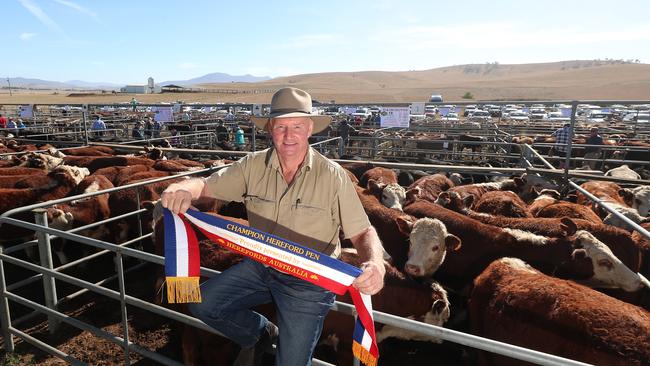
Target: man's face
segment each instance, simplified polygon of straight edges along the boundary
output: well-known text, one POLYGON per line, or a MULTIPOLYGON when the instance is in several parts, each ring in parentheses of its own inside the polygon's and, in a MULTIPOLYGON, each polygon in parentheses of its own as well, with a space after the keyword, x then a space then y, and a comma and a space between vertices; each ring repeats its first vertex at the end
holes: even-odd
POLYGON ((591 136, 596 136, 598 133, 598 131, 596 130, 592 130, 591 132, 591 136))
POLYGON ((304 156, 308 148, 308 139, 311 135, 313 130, 313 123, 310 118, 302 117, 292 117, 290 118, 283 118, 273 119, 270 124, 270 130, 276 150, 281 158, 304 156))

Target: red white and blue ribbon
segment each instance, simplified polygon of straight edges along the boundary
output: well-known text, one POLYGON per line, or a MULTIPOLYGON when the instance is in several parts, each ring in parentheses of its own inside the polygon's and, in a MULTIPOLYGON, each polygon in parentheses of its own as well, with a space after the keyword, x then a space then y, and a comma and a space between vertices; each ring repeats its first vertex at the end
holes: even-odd
MULTIPOLYGON (((178 278, 199 276, 198 260, 199 256, 198 242, 192 226, 198 228, 206 237, 223 247, 241 254, 283 272, 317 285, 340 295, 349 292, 358 315, 353 336, 353 353, 360 361, 369 366, 373 366, 377 364, 378 355, 370 295, 363 294, 351 285, 354 279, 362 273, 360 269, 312 249, 268 233, 215 216, 189 209, 185 214, 177 215, 164 208, 165 246, 165 268, 167 279, 175 278, 178 283, 178 278)), ((176 286, 171 288, 168 283, 168 302, 200 302, 199 286, 187 288, 176 286), (190 291, 183 295, 182 291, 190 291)))

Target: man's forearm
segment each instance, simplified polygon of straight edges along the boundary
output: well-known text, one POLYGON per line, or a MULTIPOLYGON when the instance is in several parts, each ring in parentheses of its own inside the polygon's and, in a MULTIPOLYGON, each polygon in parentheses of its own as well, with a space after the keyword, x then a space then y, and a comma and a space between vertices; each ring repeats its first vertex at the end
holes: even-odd
POLYGON ((371 226, 359 234, 351 238, 351 240, 359 255, 362 261, 371 261, 379 264, 383 263, 383 248, 380 240, 374 227, 371 226))

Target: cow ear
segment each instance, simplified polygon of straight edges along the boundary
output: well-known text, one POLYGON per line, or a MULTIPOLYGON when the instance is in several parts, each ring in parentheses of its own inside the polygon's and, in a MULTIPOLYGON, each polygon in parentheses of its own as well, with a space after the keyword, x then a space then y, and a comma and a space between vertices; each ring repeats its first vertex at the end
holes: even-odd
POLYGON ((620 190, 619 188, 618 194, 623 198, 626 203, 631 204, 634 200, 634 194, 631 189, 625 188, 621 188, 620 190))
POLYGON ((385 186, 385 184, 380 183, 373 179, 369 179, 367 183, 367 187, 366 188, 371 191, 381 192, 385 186))
POLYGON ((463 198, 463 203, 466 208, 470 208, 472 205, 474 201, 474 196, 472 195, 468 195, 463 198))
POLYGON ((436 201, 443 206, 445 206, 449 204, 450 202, 449 192, 441 192, 438 196, 437 200, 436 201))
POLYGON ((446 246, 448 250, 456 251, 460 249, 461 247, 461 239, 456 236, 452 234, 448 234, 445 238, 445 246, 446 246))
POLYGON ((411 219, 404 216, 400 216, 395 218, 395 221, 398 227, 398 230, 403 234, 407 236, 409 236, 413 227, 414 223, 411 219))
POLYGON ((586 250, 584 249, 577 249, 572 252, 572 259, 577 260, 585 259, 587 256, 586 250))
POLYGON ((576 233, 577 229, 577 226, 574 221, 567 217, 563 217, 560 222, 561 222, 561 227, 564 232, 565 232, 565 236, 570 236, 576 233))
POLYGON ((518 187, 523 187, 526 183, 526 182, 525 178, 519 177, 515 177, 514 180, 515 185, 518 187))

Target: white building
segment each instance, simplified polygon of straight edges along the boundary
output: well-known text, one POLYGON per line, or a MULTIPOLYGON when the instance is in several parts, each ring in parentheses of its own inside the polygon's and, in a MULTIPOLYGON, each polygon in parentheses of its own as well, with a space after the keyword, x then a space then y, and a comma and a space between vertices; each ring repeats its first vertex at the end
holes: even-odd
POLYGON ((147 94, 161 93, 161 86, 155 85, 153 77, 149 77, 146 85, 127 85, 119 89, 121 93, 147 94))

